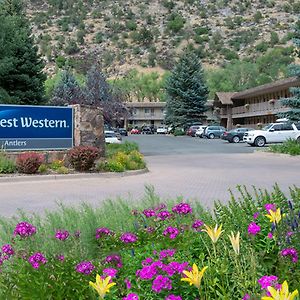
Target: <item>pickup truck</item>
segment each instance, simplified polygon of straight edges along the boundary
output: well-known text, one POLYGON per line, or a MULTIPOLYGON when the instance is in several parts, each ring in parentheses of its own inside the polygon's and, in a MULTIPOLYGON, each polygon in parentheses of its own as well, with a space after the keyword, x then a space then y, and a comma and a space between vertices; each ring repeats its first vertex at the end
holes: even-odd
POLYGON ((266 144, 275 143, 281 143, 289 139, 293 139, 300 142, 300 125, 295 123, 287 122, 275 122, 277 123, 272 123, 266 126, 260 130, 255 130, 248 132, 244 133, 243 141, 247 143, 252 146, 262 147, 266 144))

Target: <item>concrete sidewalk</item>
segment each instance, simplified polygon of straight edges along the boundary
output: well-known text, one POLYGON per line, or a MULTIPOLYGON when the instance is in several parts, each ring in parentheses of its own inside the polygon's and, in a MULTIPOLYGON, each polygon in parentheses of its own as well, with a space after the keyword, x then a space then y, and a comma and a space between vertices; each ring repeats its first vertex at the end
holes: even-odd
POLYGON ((277 182, 284 192, 288 192, 288 187, 294 185, 300 186, 300 159, 293 157, 281 157, 257 153, 253 154, 198 154, 150 156, 146 158, 150 172, 145 174, 127 177, 109 178, 94 178, 40 181, 0 183, 0 216, 11 216, 16 214, 18 208, 30 212, 41 212, 45 209, 55 209, 57 200, 69 205, 76 205, 83 201, 96 205, 105 199, 121 197, 138 201, 143 198, 145 185, 153 185, 157 193, 163 198, 173 198, 181 195, 187 199, 196 199, 206 206, 211 207, 214 200, 218 199, 224 202, 229 198, 228 189, 234 189, 238 185, 246 185, 250 188, 253 184, 258 188, 265 188, 270 189, 277 182))

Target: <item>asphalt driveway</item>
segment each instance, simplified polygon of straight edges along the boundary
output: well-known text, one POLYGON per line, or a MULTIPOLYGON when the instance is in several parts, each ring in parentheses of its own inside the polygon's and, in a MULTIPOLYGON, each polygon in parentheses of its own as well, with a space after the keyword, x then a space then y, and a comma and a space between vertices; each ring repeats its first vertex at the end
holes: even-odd
POLYGON ((69 205, 76 205, 83 201, 96 205, 107 198, 114 199, 120 197, 134 201, 142 201, 144 194, 145 185, 153 185, 157 193, 163 198, 174 198, 178 196, 193 200, 199 201, 207 207, 211 207, 214 200, 218 199, 225 202, 229 199, 228 189, 234 189, 238 185, 244 185, 270 189, 277 182, 286 193, 289 186, 295 185, 300 186, 299 172, 300 158, 252 153, 254 149, 242 144, 235 145, 225 143, 220 140, 195 140, 186 136, 178 138, 163 136, 131 136, 128 140, 136 140, 145 156, 149 169, 149 173, 135 176, 115 178, 100 178, 70 179, 39 181, 19 182, 0 182, 0 215, 13 216, 19 208, 28 212, 41 212, 45 209, 55 209, 57 200, 69 205))
POLYGON ((203 138, 199 138, 187 136, 180 136, 176 137, 169 135, 158 135, 131 135, 124 138, 124 140, 133 141, 138 143, 140 147, 141 152, 146 156, 167 155, 180 155, 203 154, 221 154, 232 153, 253 153, 256 148, 254 148, 245 143, 233 144, 223 140, 219 139, 214 139, 214 140, 203 138))

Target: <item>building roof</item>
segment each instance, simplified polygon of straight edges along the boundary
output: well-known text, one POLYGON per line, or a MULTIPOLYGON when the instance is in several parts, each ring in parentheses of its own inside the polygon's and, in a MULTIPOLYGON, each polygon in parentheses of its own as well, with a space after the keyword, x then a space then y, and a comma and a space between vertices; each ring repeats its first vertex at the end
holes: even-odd
POLYGON ((217 99, 223 104, 232 105, 233 103, 231 99, 232 99, 233 95, 235 95, 235 92, 216 92, 215 102, 217 99))
POLYGON ((153 108, 157 107, 160 108, 164 108, 166 104, 165 102, 127 102, 126 105, 126 107, 131 108, 153 108))
POLYGON ((274 82, 263 85, 262 85, 249 89, 240 92, 234 93, 231 98, 234 100, 239 99, 243 99, 260 95, 268 93, 273 92, 295 86, 300 85, 300 78, 296 77, 290 77, 285 79, 274 81, 274 82))

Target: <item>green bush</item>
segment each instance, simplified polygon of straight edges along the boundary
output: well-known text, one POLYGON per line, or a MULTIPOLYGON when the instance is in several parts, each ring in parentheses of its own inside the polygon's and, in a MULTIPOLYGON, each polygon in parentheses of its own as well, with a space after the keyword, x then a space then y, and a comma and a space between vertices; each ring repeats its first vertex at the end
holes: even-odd
POLYGON ((69 169, 66 167, 64 166, 62 166, 58 168, 57 167, 56 172, 59 174, 69 174, 69 169))
POLYGON ((282 144, 276 145, 271 145, 269 148, 271 152, 276 153, 281 153, 285 154, 294 155, 292 156, 300 155, 300 143, 296 140, 289 139, 282 144))
POLYGON ((48 167, 47 164, 41 164, 39 168, 38 169, 38 173, 44 174, 45 173, 48 171, 48 167))
POLYGON ((184 27, 185 21, 185 20, 180 14, 176 13, 172 13, 169 17, 168 20, 167 27, 169 30, 174 32, 177 33, 184 27))
POLYGON ((6 157, 5 154, 1 153, 0 154, 0 174, 5 174, 14 173, 16 170, 16 166, 14 162, 6 157))
POLYGON ((185 133, 183 129, 175 129, 173 134, 175 135, 173 136, 181 136, 185 135, 185 133))

